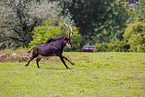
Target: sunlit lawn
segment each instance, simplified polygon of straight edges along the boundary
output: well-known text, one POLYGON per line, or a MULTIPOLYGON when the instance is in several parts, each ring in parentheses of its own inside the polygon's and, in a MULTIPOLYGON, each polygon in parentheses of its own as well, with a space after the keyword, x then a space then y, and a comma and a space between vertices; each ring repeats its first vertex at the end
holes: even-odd
POLYGON ((145 97, 145 53, 128 53, 114 52, 94 53, 90 53, 68 52, 63 54, 76 64, 73 66, 67 62, 67 65, 72 69, 66 69, 64 65, 61 63, 57 57, 52 58, 48 61, 40 61, 40 65, 41 69, 38 69, 34 60, 28 67, 23 66, 27 63, 25 62, 8 62, 0 63, 0 97, 8 97, 6 96, 12 97, 12 96, 16 97, 20 96, 21 97, 43 97, 47 96, 52 97, 50 96, 57 97, 75 97, 73 96, 80 97, 122 97, 145 97))

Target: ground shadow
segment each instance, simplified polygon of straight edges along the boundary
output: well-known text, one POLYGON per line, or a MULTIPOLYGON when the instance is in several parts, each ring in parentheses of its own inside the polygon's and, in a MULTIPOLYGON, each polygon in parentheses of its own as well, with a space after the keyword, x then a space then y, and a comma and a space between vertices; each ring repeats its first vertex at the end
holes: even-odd
POLYGON ((71 69, 61 68, 43 68, 43 69, 56 70, 74 70, 70 68, 71 69))

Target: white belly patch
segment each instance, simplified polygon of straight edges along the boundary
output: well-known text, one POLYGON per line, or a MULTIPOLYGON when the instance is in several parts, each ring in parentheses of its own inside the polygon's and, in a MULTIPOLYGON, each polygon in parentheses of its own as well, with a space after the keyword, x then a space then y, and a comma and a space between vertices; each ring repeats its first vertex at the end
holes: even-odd
POLYGON ((45 56, 39 55, 40 60, 42 58, 50 58, 54 56, 45 56))

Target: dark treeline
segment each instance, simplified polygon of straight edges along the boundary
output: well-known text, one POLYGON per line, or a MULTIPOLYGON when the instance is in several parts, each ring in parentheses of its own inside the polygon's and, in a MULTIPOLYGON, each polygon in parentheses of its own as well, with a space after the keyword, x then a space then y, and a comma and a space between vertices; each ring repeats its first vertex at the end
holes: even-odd
MULTIPOLYGON (((80 49, 84 45, 96 45, 96 51, 134 51, 145 52, 145 44, 144 40, 145 33, 144 29, 145 29, 144 25, 145 13, 145 1, 143 0, 86 0, 1 0, 0 2, 1 8, 0 6, 1 13, 0 20, 0 49, 10 48, 27 47, 31 46, 34 40, 38 40, 36 36, 38 36, 40 26, 58 26, 59 23, 67 23, 77 27, 79 32, 77 33, 81 35, 81 39, 77 42, 75 41, 74 43, 79 43, 79 47, 73 50, 80 49), (54 19, 55 21, 53 25, 46 25, 46 21, 48 21, 54 19), (134 37, 139 34, 138 38, 134 37)), ((38 39, 43 41, 47 39, 38 39)), ((45 38, 49 38, 49 36, 45 38)), ((53 32, 56 34, 58 33, 53 32)))

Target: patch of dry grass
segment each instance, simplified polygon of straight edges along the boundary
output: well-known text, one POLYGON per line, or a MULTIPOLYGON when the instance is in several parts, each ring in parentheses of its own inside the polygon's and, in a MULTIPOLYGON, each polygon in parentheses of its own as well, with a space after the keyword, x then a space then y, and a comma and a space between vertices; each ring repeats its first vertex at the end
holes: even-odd
POLYGON ((20 62, 27 61, 29 58, 31 54, 27 53, 27 51, 25 50, 13 50, 15 51, 11 50, 7 49, 8 50, 1 50, 0 53, 0 62, 20 62))
MULTIPOLYGON (((27 50, 20 49, 22 50, 13 50, 7 49, 5 50, 0 50, 0 62, 27 62, 31 56, 32 52, 30 53, 29 54, 27 50)), ((47 58, 42 58, 41 61, 51 61, 60 62, 60 59, 55 57, 49 57, 47 58)), ((35 60, 36 59, 32 60, 35 61, 35 60)))

